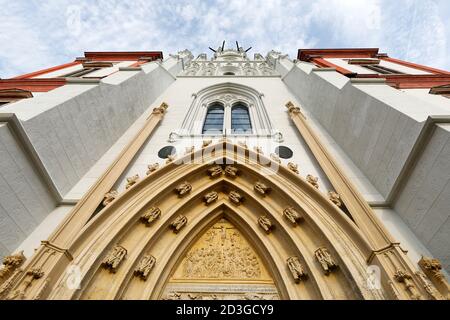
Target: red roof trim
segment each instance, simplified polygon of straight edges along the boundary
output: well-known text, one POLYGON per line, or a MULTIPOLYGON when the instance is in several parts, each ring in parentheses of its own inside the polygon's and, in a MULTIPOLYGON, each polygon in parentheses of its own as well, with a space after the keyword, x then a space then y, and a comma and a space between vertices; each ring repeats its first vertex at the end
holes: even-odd
POLYGON ((62 86, 66 83, 66 79, 62 78, 44 78, 42 79, 4 79, 0 80, 0 90, 5 89, 17 89, 26 90, 32 92, 47 92, 62 86))
POLYGON ((380 59, 401 65, 420 70, 428 72, 435 74, 443 74, 450 75, 450 72, 438 69, 425 66, 405 61, 398 59, 387 57, 380 57, 380 59))
POLYGON ((30 73, 26 74, 17 77, 11 78, 14 79, 27 79, 32 78, 48 73, 56 71, 69 67, 77 65, 81 63, 80 61, 75 61, 73 62, 72 62, 64 64, 49 68, 30 73))
POLYGON ((379 49, 377 48, 335 48, 333 49, 299 49, 297 58, 302 61, 308 62, 314 58, 342 58, 346 57, 359 58, 373 58, 377 57, 379 49))
POLYGON ((137 51, 135 52, 85 52, 85 58, 90 60, 99 61, 118 61, 137 60, 141 59, 150 60, 145 58, 151 58, 152 60, 163 59, 163 53, 160 51, 137 51))

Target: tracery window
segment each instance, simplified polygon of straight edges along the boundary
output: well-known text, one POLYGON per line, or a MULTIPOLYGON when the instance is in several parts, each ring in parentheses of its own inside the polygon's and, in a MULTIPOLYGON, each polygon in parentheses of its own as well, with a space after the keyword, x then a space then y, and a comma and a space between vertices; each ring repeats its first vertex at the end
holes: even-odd
POLYGON ((239 103, 235 105, 234 105, 231 110, 231 133, 238 134, 246 133, 250 133, 252 132, 252 128, 250 116, 249 112, 248 107, 242 104, 243 103, 239 103))
POLYGON ((204 134, 222 134, 223 132, 224 114, 224 106, 217 103, 216 103, 208 107, 208 108, 206 116, 204 122, 202 132, 204 134))

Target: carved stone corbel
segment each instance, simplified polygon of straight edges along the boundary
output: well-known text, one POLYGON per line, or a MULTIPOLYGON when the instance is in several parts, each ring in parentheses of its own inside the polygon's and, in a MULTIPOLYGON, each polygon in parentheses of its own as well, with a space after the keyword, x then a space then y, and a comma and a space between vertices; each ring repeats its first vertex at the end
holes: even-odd
POLYGON ((283 212, 283 214, 285 217, 287 219, 295 226, 301 221, 303 220, 303 217, 296 211, 294 207, 287 207, 283 212))
POLYGON ((143 214, 140 218, 141 222, 145 223, 148 227, 149 226, 156 220, 161 217, 161 211, 159 208, 155 207, 151 207, 150 209, 143 214))
POLYGON ((148 172, 147 170, 146 175, 149 175, 154 172, 158 169, 159 169, 159 163, 153 163, 155 164, 148 165, 148 172))
POLYGON ((218 193, 214 191, 207 193, 203 198, 204 201, 206 205, 208 205, 218 200, 218 193))
POLYGON ((287 258, 287 265, 294 279, 295 283, 299 283, 302 279, 307 277, 307 273, 305 272, 303 267, 300 262, 299 258, 295 256, 294 256, 287 258))
POLYGON ((0 285, 4 283, 8 278, 12 276, 15 271, 22 266, 26 259, 23 253, 23 251, 21 251, 17 253, 9 256, 4 257, 3 261, 3 265, 1 269, 0 270, 0 285))
POLYGON ((189 193, 192 189, 192 188, 191 184, 186 181, 185 181, 177 187, 176 188, 175 190, 179 197, 182 197, 189 193))
POLYGON ((174 231, 172 232, 177 233, 187 224, 188 220, 184 215, 180 215, 170 224, 170 228, 174 231))
POLYGON ((287 165, 288 169, 293 172, 297 174, 299 174, 298 166, 299 165, 292 162, 289 162, 287 165))
POLYGON ((110 203, 114 201, 119 195, 119 194, 116 190, 112 190, 105 194, 104 199, 102 203, 105 207, 106 206, 110 203))
POLYGON ((263 196, 267 195, 271 190, 272 189, 263 183, 261 182, 256 182, 256 184, 254 186, 254 190, 263 196))
POLYGON ((139 179, 139 175, 137 174, 131 177, 129 177, 125 180, 127 180, 126 188, 127 190, 133 186, 137 183, 138 183, 139 179))
POLYGON ((229 177, 234 178, 239 174, 239 169, 233 166, 229 165, 227 165, 224 170, 225 174, 229 177))
POLYGON ((237 205, 241 204, 244 199, 237 191, 232 191, 229 193, 229 197, 230 201, 231 201, 237 205))
POLYGON ((150 255, 145 255, 141 260, 138 265, 135 269, 134 271, 134 275, 141 278, 142 280, 146 281, 151 271, 154 267, 156 263, 156 259, 154 256, 150 255))
POLYGON ((325 274, 326 275, 330 274, 330 272, 338 267, 338 265, 333 259, 327 248, 323 247, 319 247, 314 253, 317 260, 320 264, 325 274))
POLYGON ((220 165, 216 165, 208 169, 208 175, 212 178, 216 178, 222 176, 223 172, 223 170, 221 166, 220 165))
POLYGON ((397 270, 394 275, 395 280, 400 283, 403 283, 407 292, 412 300, 421 300, 421 296, 417 288, 412 280, 412 276, 408 273, 402 270, 397 270))
POLYGON ((306 181, 316 188, 319 189, 318 178, 319 177, 315 177, 309 174, 306 177, 306 181))
POLYGON ((268 217, 264 215, 258 218, 258 223, 263 230, 268 234, 272 233, 271 232, 274 228, 274 226, 268 217))
POLYGON ((115 273, 127 254, 127 250, 123 247, 119 245, 116 245, 107 255, 103 260, 102 262, 102 266, 106 269, 110 271, 111 273, 115 273))

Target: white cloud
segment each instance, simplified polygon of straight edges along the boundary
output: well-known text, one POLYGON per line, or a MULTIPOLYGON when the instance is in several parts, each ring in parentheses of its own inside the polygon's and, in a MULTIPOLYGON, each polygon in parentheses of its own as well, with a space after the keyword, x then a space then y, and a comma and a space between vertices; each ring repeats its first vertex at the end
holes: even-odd
POLYGON ((82 0, 75 2, 67 0, 49 0, 44 2, 36 0, 0 0, 0 6, 4 9, 0 14, 0 76, 6 77, 69 61, 86 51, 105 50, 162 50, 166 55, 188 47, 195 54, 207 51, 208 46, 216 47, 225 39, 231 42, 238 40, 242 46, 254 46, 253 52, 264 53, 272 49, 282 50, 295 58, 298 49, 308 47, 379 47, 393 56, 444 68, 450 68, 447 56, 449 41, 448 3, 429 0, 422 1, 352 0, 341 1, 333 0, 301 1, 273 0, 212 0, 207 2, 200 0, 163 1, 131 0, 127 1, 111 0, 82 0))

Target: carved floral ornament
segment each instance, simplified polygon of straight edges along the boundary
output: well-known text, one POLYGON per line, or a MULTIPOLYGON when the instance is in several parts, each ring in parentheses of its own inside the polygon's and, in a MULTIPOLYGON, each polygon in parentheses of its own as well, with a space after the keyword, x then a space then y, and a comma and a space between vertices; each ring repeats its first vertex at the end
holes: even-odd
POLYGON ((298 283, 303 279, 307 277, 307 274, 304 269, 300 262, 299 258, 296 256, 292 256, 287 259, 287 265, 290 271, 295 282, 298 283))
POLYGON ((207 170, 208 174, 211 178, 216 178, 221 177, 224 173, 227 177, 234 178, 238 175, 239 171, 239 169, 234 166, 230 165, 226 165, 224 170, 221 165, 214 165, 207 170))
POLYGON ((191 184, 188 182, 186 181, 177 186, 175 190, 179 197, 183 197, 184 196, 190 192, 191 192, 192 188, 191 184))
POLYGON ((270 234, 274 228, 274 226, 268 217, 264 215, 258 218, 258 223, 263 230, 268 234, 270 234))
POLYGON ((289 162, 287 165, 288 169, 293 172, 297 174, 299 174, 298 165, 292 162, 289 162))
POLYGON ((230 191, 229 196, 230 201, 237 205, 241 204, 243 202, 244 198, 239 192, 235 191, 230 191))
POLYGON ((155 164, 148 165, 148 170, 146 174, 147 175, 149 175, 154 172, 158 169, 159 169, 159 163, 153 163, 155 164))
POLYGON ((218 200, 218 193, 214 191, 213 191, 206 194, 203 199, 206 205, 208 205, 218 200))
POLYGON ((180 230, 187 224, 188 220, 184 215, 179 215, 170 225, 170 227, 173 231, 175 233, 179 233, 180 230))
POLYGON ((154 267, 156 263, 156 259, 154 256, 150 255, 145 255, 140 261, 136 268, 135 267, 134 274, 135 276, 140 278, 145 281, 147 280, 149 275, 151 271, 154 267))
POLYGON ((159 219, 161 215, 161 211, 159 208, 155 207, 152 207, 144 213, 140 218, 140 221, 144 223, 148 226, 150 226, 155 220, 159 219))
POLYGON ((159 106, 160 107, 154 108, 152 113, 155 114, 165 114, 166 111, 168 107, 168 104, 164 102, 159 106))
POLYGON ((261 182, 256 182, 255 186, 254 184, 254 189, 255 191, 263 196, 264 196, 271 192, 271 188, 265 184, 261 182))
POLYGON ((129 177, 125 180, 127 180, 126 189, 129 189, 130 188, 139 182, 140 178, 138 174, 135 175, 131 177, 129 177))
POLYGON ((123 246, 117 245, 106 255, 102 262, 102 266, 106 269, 107 269, 112 273, 116 273, 117 270, 120 265, 125 258, 127 254, 127 251, 123 246))
POLYGON ((314 253, 317 260, 320 264, 325 274, 326 275, 330 274, 330 272, 338 267, 338 265, 334 260, 331 255, 328 251, 328 249, 324 247, 319 247, 314 253))
POLYGON ((104 199, 102 204, 105 206, 106 206, 110 203, 114 201, 119 195, 119 194, 116 190, 112 190, 105 194, 104 199))
POLYGON ((26 259, 24 255, 23 256, 23 251, 21 251, 17 253, 9 256, 4 257, 3 261, 3 265, 0 269, 0 284, 2 284, 8 277, 12 275, 15 270, 22 266, 26 259))
POLYGON ((303 220, 303 218, 297 211, 294 207, 287 207, 283 212, 284 217, 289 221, 295 226, 301 221, 303 220))

